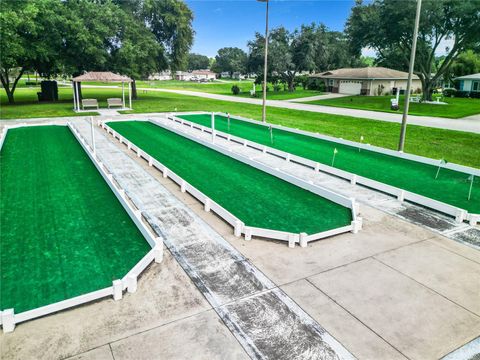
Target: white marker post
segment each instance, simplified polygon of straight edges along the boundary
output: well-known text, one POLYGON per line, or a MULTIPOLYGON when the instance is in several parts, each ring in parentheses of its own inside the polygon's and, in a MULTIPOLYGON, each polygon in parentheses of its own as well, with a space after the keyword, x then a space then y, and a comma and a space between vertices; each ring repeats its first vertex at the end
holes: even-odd
POLYGON ((216 142, 215 141, 215 116, 213 112, 211 114, 211 127, 212 139, 212 143, 216 142))
POLYGON ((468 180, 470 180, 470 184, 468 196, 468 202, 471 198, 471 194, 474 180, 474 176, 473 174, 469 176, 468 180))
POLYGON ((331 166, 333 167, 334 165, 335 157, 338 152, 339 151, 335 148, 334 147, 332 161, 331 166))
MULTIPOLYGON (((364 137, 362 136, 364 135, 360 136, 360 143, 363 144, 364 137)), ((359 152, 361 152, 361 148, 360 147, 358 148, 359 152)))
POLYGON ((230 113, 227 113, 228 128, 228 132, 230 132, 230 113))
POLYGON ((91 133, 92 147, 94 155, 96 155, 95 136, 94 138, 94 123, 93 116, 91 116, 91 133))
POLYGON ((270 135, 271 144, 273 145, 273 129, 272 125, 269 125, 269 129, 270 135))
POLYGON ((441 167, 447 163, 445 159, 441 159, 439 164, 437 172, 435 178, 436 179, 438 178, 441 167))

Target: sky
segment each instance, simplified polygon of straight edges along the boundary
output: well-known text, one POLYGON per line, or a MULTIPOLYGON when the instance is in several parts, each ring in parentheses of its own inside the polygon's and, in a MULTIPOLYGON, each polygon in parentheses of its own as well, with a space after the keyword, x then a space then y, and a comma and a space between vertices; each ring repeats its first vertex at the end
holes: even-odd
MULTIPOLYGON (((185 0, 194 13, 194 20, 193 25, 196 33, 192 52, 214 57, 219 49, 223 47, 237 47, 247 50, 247 42, 254 37, 255 32, 265 33, 265 3, 254 0, 185 0)), ((312 1, 298 0, 270 0, 269 11, 269 28, 277 27, 282 25, 291 31, 303 24, 323 23, 332 30, 342 31, 351 9, 354 4, 354 0, 316 0, 312 1)))

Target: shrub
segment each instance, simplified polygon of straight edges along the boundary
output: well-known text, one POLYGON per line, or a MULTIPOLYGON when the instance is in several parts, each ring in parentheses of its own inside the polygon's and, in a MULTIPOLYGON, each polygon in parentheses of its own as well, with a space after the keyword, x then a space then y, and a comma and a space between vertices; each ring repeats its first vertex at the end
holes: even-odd
POLYGON ((454 95, 455 97, 462 98, 468 98, 470 96, 470 92, 466 91, 457 91, 454 95))
POLYGON ((240 89, 237 85, 233 85, 231 89, 231 90, 234 95, 238 95, 240 93, 240 89))
POLYGON ((295 78, 295 82, 301 84, 301 85, 304 90, 307 89, 308 84, 309 80, 309 77, 306 75, 300 75, 295 78))
POLYGON ((442 92, 443 96, 448 97, 454 97, 456 94, 457 90, 454 88, 446 88, 445 90, 444 88, 442 92))
POLYGON ((277 84, 278 85, 274 85, 273 90, 274 88, 274 92, 279 92, 281 90, 281 86, 277 84))
POLYGON ((26 81, 25 84, 27 86, 37 86, 38 84, 37 82, 33 81, 26 81))
POLYGON ((310 77, 311 78, 308 78, 306 86, 307 86, 307 89, 311 90, 315 90, 322 91, 322 92, 326 91, 326 88, 324 80, 318 78, 314 78, 310 77))

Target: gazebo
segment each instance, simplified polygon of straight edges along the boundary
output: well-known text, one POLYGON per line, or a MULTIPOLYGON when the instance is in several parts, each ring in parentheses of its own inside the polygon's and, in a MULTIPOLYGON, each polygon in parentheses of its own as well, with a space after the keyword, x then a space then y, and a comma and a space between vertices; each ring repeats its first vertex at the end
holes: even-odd
MULTIPOLYGON (((132 79, 126 76, 121 75, 110 72, 88 72, 72 79, 73 96, 74 106, 74 111, 78 112, 85 111, 81 109, 81 103, 79 93, 80 82, 107 82, 122 83, 122 97, 121 102, 122 110, 127 110, 132 109, 132 105, 131 88, 132 79), (128 83, 128 88, 129 106, 127 109, 125 102, 125 83, 128 83)), ((93 100, 96 102, 96 99, 90 99, 93 100)), ((117 100, 115 99, 108 99, 111 100, 117 100)), ((98 107, 98 102, 96 106, 98 107)), ((85 102, 83 105, 85 106, 85 102)))

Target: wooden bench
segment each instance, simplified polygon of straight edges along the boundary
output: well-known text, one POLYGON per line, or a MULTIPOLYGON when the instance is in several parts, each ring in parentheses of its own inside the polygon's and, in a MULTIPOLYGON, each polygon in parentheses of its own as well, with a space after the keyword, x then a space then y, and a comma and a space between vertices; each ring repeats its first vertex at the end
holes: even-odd
POLYGON ((82 99, 82 108, 84 109, 88 107, 92 108, 96 108, 98 109, 99 107, 97 99, 82 99))
POLYGON ((117 106, 123 107, 123 104, 122 99, 118 98, 108 98, 107 100, 108 108, 114 107, 117 106))

